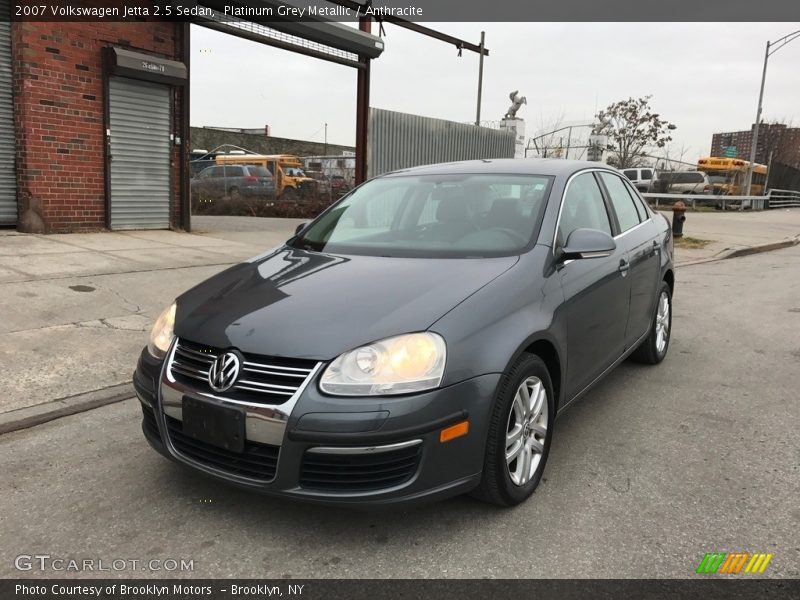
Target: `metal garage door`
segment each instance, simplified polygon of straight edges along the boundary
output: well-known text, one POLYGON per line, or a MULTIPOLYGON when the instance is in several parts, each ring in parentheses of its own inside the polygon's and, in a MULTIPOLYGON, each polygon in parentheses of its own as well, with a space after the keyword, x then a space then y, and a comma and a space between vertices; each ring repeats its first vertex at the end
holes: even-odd
POLYGON ((111 77, 109 83, 110 151, 111 158, 110 177, 110 228, 115 229, 169 229, 170 187, 170 87, 127 78, 111 77))
MULTIPOLYGON (((14 127, 12 93, 10 22, 0 22, 0 225, 16 224, 17 218, 17 207, 15 173, 14 159, 15 153, 14 127)), ((0 9, 0 13, 8 11, 5 9, 0 9)))

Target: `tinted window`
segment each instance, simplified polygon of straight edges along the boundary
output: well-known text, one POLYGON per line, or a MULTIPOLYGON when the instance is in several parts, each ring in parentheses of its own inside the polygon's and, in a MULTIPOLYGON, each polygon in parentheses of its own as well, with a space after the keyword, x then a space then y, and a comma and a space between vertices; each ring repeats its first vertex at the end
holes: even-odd
POLYGON ((611 235, 610 223, 603 198, 593 173, 585 173, 573 179, 570 183, 562 206, 558 232, 558 244, 564 245, 573 231, 580 228, 585 228, 603 231, 611 235))
POLYGON ((650 169, 642 169, 641 172, 641 178, 647 180, 651 179, 652 177, 652 170, 650 169))
POLYGON ((248 169, 249 174, 253 176, 262 177, 270 177, 271 173, 265 168, 260 166, 249 166, 248 169))
POLYGON ((203 171, 202 176, 205 177, 210 177, 214 178, 219 177, 224 177, 224 168, 219 166, 216 167, 212 167, 207 169, 203 171))
POLYGON ((609 173, 601 173, 601 177, 608 191, 611 202, 615 212, 620 226, 620 232, 624 232, 639 224, 639 215, 636 207, 624 183, 620 177, 609 173))
POLYGON ((366 183, 318 218, 291 244, 295 247, 334 253, 379 256, 429 257, 467 257, 500 256, 516 254, 529 245, 546 202, 552 178, 546 176, 442 174, 438 175, 381 177, 366 183))
POLYGON ((635 190, 632 185, 626 183, 626 188, 632 198, 637 209, 639 215, 640 221, 645 221, 651 216, 642 197, 635 190))
POLYGON ((228 177, 239 177, 243 176, 243 167, 239 166, 228 166, 224 168, 226 169, 225 176, 228 177))
POLYGON ((627 170, 623 171, 624 175, 631 180, 637 180, 638 178, 638 174, 636 170, 627 170))
POLYGON ((680 172, 682 173, 677 173, 674 181, 677 183, 690 184, 699 183, 703 182, 703 178, 702 173, 696 172, 680 172))

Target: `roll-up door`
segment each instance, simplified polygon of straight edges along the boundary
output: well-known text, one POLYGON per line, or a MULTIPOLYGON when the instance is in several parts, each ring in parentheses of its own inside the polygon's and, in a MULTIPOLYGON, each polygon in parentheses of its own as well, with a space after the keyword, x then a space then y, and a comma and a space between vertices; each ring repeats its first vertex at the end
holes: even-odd
MULTIPOLYGON (((15 153, 14 117, 12 93, 11 47, 10 24, 7 20, 0 22, 0 225, 16 224, 17 218, 17 203, 14 159, 15 153)), ((0 9, 0 14, 7 13, 7 9, 0 9)))
POLYGON ((169 229, 170 197, 170 135, 171 127, 170 100, 171 94, 168 86, 120 77, 110 77, 109 82, 110 167, 110 229, 169 229))

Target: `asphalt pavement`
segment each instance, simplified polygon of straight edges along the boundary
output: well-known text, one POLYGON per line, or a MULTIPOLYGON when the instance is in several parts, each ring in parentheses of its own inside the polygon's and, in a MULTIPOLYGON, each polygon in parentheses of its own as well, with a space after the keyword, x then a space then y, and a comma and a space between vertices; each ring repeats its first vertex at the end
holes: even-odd
POLYGON ((150 449, 141 435, 139 405, 132 399, 0 436, 0 577, 112 576, 125 577, 474 577, 692 577, 705 552, 767 552, 775 554, 764 577, 800 577, 800 442, 797 388, 800 372, 800 246, 762 254, 683 267, 677 273, 672 344, 666 361, 656 368, 625 363, 559 419, 543 484, 529 501, 515 509, 500 509, 463 497, 414 509, 369 513, 311 506, 236 490, 169 462, 150 449), (130 570, 74 573, 15 570, 14 559, 21 554, 96 560, 190 559, 195 570, 169 573, 130 570))

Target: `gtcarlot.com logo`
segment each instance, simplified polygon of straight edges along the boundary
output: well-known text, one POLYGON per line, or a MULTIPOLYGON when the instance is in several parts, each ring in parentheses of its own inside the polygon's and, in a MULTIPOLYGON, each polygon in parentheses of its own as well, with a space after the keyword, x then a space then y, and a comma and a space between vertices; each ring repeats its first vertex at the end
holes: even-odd
POLYGON ((764 572, 773 557, 773 553, 759 553, 737 552, 735 553, 706 553, 696 570, 697 574, 759 574, 764 572))
POLYGON ((46 554, 23 554, 15 557, 14 564, 15 568, 20 571, 82 572, 91 571, 107 572, 118 571, 140 571, 161 572, 194 571, 193 559, 174 558, 144 559, 118 558, 74 558, 56 557, 46 554))

